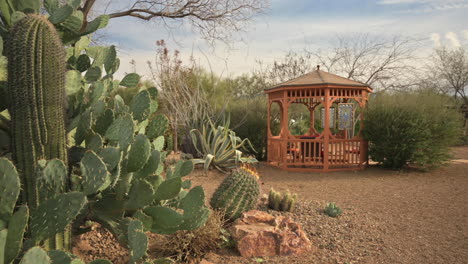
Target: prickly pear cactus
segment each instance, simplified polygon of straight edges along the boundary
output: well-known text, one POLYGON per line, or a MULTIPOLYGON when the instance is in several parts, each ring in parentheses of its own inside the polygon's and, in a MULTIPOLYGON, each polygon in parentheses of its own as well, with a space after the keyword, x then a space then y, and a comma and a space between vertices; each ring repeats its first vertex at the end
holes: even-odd
POLYGON ((67 154, 65 120, 66 97, 65 92, 65 75, 66 71, 65 58, 65 51, 55 28, 46 18, 38 15, 28 15, 14 25, 6 42, 5 53, 8 60, 8 98, 10 103, 9 110, 11 117, 11 126, 13 138, 13 155, 16 165, 21 173, 21 179, 24 191, 22 196, 23 202, 27 202, 29 206, 34 207, 38 205, 38 192, 35 179, 38 160, 43 159, 47 160, 57 158, 67 164, 67 154))
POLYGON ((258 173, 253 169, 246 167, 242 167, 232 171, 223 181, 216 190, 210 202, 213 209, 217 209, 224 210, 226 218, 230 220, 234 220, 239 217, 242 213, 250 210, 254 208, 257 202, 259 194, 258 173))

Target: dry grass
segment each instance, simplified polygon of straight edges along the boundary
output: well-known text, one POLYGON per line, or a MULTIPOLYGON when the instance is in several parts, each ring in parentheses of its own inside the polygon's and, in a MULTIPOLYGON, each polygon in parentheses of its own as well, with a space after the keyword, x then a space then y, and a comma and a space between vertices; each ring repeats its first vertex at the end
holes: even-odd
POLYGON ((149 253, 151 257, 169 257, 178 262, 183 262, 202 258, 206 253, 220 248, 222 233, 222 229, 224 225, 223 214, 218 211, 212 211, 205 225, 197 230, 189 231, 181 230, 172 235, 162 235, 150 233, 149 236, 149 253))

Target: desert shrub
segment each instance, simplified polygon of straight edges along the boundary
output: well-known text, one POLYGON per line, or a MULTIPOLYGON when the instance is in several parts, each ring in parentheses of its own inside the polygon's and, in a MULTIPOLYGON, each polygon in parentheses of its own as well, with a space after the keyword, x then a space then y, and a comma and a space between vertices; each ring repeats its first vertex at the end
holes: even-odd
POLYGON ((162 235, 152 234, 152 239, 150 239, 150 253, 159 257, 170 257, 179 263, 183 261, 187 261, 200 258, 208 252, 220 248, 224 242, 225 234, 223 234, 224 217, 222 212, 218 211, 212 211, 205 225, 198 229, 190 231, 183 231, 181 230, 172 235, 162 235))
POLYGON ((333 203, 328 203, 324 210, 325 214, 326 214, 331 217, 337 217, 342 214, 342 211, 335 203, 331 202, 333 203))
POLYGON ((459 113, 449 107, 450 103, 448 98, 428 92, 377 95, 370 103, 365 115, 366 119, 363 134, 369 142, 369 155, 375 161, 380 163, 385 167, 393 169, 400 169, 410 163, 426 168, 442 164, 449 158, 449 147, 455 144, 461 132, 461 118, 459 113))
POLYGON ((231 118, 232 128, 240 138, 248 138, 252 144, 255 151, 250 151, 246 154, 254 155, 259 160, 264 160, 266 157, 267 135, 267 109, 266 111, 267 104, 265 95, 257 96, 258 97, 236 99, 235 104, 231 104, 228 110, 231 118))

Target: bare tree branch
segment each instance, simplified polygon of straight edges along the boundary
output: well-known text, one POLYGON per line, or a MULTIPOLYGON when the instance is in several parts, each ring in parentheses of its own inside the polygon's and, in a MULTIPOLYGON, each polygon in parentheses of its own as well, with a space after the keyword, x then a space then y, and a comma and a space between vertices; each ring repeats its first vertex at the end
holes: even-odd
POLYGON ((368 84, 375 89, 380 90, 395 90, 408 89, 417 83, 414 79, 414 74, 417 69, 413 66, 414 61, 418 59, 414 54, 415 47, 419 42, 415 40, 401 37, 395 37, 391 39, 378 38, 372 38, 366 35, 354 35, 350 37, 338 36, 335 42, 331 42, 330 49, 313 51, 306 50, 302 53, 290 52, 282 60, 276 61, 271 65, 268 65, 265 69, 261 69, 259 74, 265 77, 269 85, 272 85, 289 80, 314 70, 317 64, 327 71, 344 77, 368 84))
POLYGON ((375 38, 371 38, 368 34, 363 35, 355 35, 350 37, 338 36, 336 43, 332 44, 333 49, 326 51, 305 51, 310 55, 329 72, 368 84, 374 88, 379 90, 396 89, 406 89, 410 87, 414 84, 413 75, 416 69, 413 64, 414 61, 419 59, 414 54, 415 47, 418 43, 418 40, 396 36, 391 39, 375 38))
POLYGON ((422 84, 428 88, 436 89, 445 94, 454 96, 454 98, 462 100, 463 104, 468 105, 468 49, 462 47, 450 50, 446 47, 443 47, 436 49, 432 57, 431 62, 427 67, 426 72, 422 81, 422 84))
MULTIPOLYGON (((233 33, 241 31, 243 27, 257 15, 267 8, 269 0, 133 0, 127 9, 122 10, 109 13, 110 18, 116 18, 128 16, 148 21, 158 19, 162 20, 166 19, 170 19, 189 22, 192 26, 200 32, 205 39, 210 40, 222 40, 227 41, 233 33)), ((84 13, 85 21, 96 0, 86 0, 80 9, 84 13)))

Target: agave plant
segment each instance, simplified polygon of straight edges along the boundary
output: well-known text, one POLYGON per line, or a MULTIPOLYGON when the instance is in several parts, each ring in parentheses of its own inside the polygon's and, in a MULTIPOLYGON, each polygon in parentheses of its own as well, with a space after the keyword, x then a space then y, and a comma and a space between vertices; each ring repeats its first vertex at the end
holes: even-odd
POLYGON ((256 152, 248 138, 240 139, 233 130, 229 129, 229 118, 224 121, 222 125, 217 126, 208 118, 202 126, 201 131, 198 129, 192 129, 190 132, 190 136, 197 152, 205 158, 193 160, 194 164, 204 164, 204 169, 206 170, 211 166, 223 172, 227 169, 235 167, 239 163, 250 163, 259 162, 254 158, 248 158, 242 157, 243 152, 240 150, 249 151, 249 147, 252 151, 256 152))

